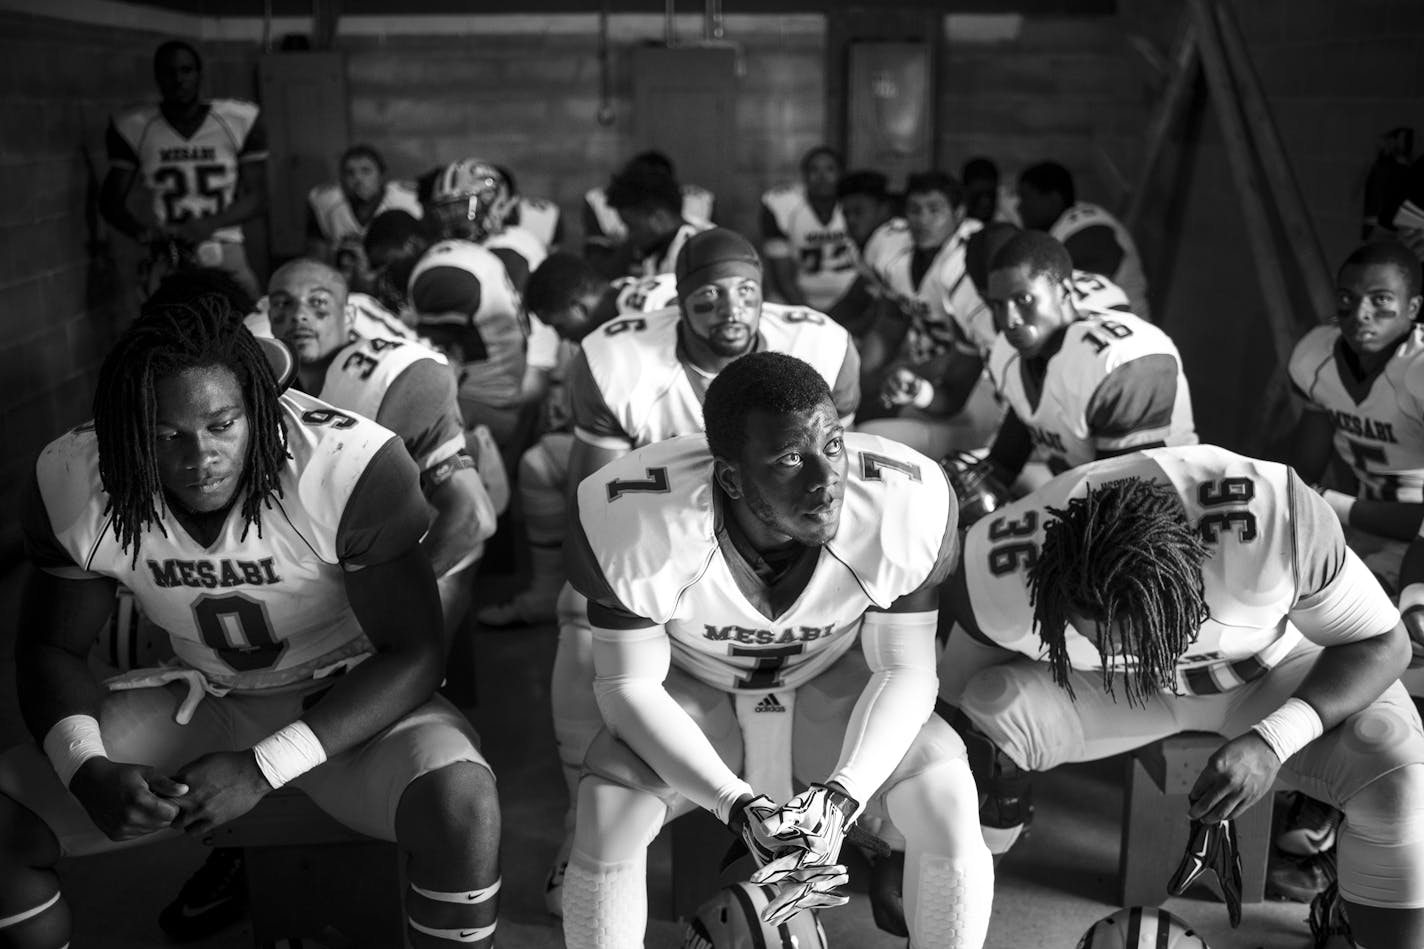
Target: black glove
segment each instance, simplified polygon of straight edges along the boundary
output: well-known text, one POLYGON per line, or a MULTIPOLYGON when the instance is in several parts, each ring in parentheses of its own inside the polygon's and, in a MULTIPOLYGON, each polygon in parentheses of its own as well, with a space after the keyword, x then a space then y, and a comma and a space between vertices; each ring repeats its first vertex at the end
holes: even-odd
POLYGON ((1242 866, 1233 821, 1229 819, 1216 823, 1191 822, 1187 847, 1182 859, 1168 885, 1170 895, 1179 896, 1193 883, 1210 870, 1214 873, 1226 905, 1232 927, 1237 928, 1241 921, 1242 866))

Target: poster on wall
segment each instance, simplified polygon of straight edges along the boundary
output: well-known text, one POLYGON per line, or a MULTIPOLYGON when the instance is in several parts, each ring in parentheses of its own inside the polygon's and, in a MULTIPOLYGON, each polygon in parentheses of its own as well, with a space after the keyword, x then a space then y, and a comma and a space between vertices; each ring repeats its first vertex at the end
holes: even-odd
POLYGON ((875 168, 888 174, 893 188, 901 187, 906 173, 928 169, 933 163, 931 54, 929 44, 913 42, 853 42, 849 48, 848 115, 848 160, 850 168, 875 168))

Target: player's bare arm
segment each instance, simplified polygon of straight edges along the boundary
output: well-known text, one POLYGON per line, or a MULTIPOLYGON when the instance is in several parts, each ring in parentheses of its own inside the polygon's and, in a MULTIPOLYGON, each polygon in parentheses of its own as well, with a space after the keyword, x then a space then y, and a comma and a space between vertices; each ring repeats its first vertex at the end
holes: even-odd
POLYGON ((1010 410, 1005 415, 989 451, 988 459, 1003 483, 1012 484, 1018 477, 1033 450, 1033 441, 1029 429, 1014 411, 1010 410))
MULTIPOLYGON (((71 715, 97 717, 104 690, 91 671, 86 658, 98 632, 114 608, 115 582, 104 578, 67 579, 36 569, 31 572, 23 592, 16 652, 17 690, 22 716, 36 741, 43 743, 57 723, 71 715)), ((69 787, 99 828, 114 841, 140 837, 168 827, 179 814, 179 807, 169 799, 185 790, 181 785, 145 766, 115 762, 103 755, 87 759, 74 774, 69 787)))
POLYGON ((471 547, 495 534, 497 518, 493 504, 477 472, 470 467, 455 471, 445 481, 427 491, 427 499, 436 514, 421 544, 436 576, 440 577, 467 556, 471 547))
POLYGON ((137 168, 112 164, 107 172, 101 187, 99 207, 104 218, 109 224, 135 241, 143 243, 149 240, 151 228, 135 216, 128 207, 127 200, 138 176, 137 168))
POLYGON ((206 239, 215 231, 221 228, 239 225, 257 216, 264 210, 267 200, 265 172, 265 161, 244 161, 239 166, 234 198, 231 204, 214 215, 189 219, 169 227, 169 233, 193 244, 206 239))

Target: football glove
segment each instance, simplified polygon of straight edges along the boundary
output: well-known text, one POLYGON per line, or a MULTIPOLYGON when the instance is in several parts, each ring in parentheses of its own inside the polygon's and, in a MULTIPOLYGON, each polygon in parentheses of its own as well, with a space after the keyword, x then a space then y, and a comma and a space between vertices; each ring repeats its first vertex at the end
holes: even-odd
POLYGON ((1187 847, 1182 859, 1169 883, 1169 894, 1179 896, 1210 869, 1215 875, 1228 911, 1232 928, 1239 926, 1241 918, 1242 867, 1233 820, 1228 819, 1217 823, 1191 822, 1187 847))
POLYGON ((756 883, 779 883, 786 874, 804 867, 836 865, 848 824, 858 809, 858 803, 842 792, 823 785, 812 785, 809 789, 793 797, 765 819, 765 833, 781 848, 791 848, 793 852, 781 856, 762 867, 751 879, 756 883))
MULTIPOLYGON (((728 824, 753 858, 758 868, 765 867, 784 851, 786 846, 769 835, 765 829, 765 822, 777 812, 776 806, 767 795, 757 795, 739 808, 734 807, 728 824)), ((730 853, 723 861, 724 870, 739 855, 730 853)))
POLYGON ((1009 492, 999 479, 991 462, 973 452, 959 451, 946 456, 940 461, 955 492, 959 507, 959 528, 964 530, 983 517, 1004 505, 1010 498, 1009 492))
POLYGON ((777 925, 803 910, 843 905, 849 901, 849 897, 838 888, 848 883, 848 874, 844 865, 833 864, 802 867, 788 872, 772 884, 776 891, 760 915, 762 920, 769 925, 777 925))

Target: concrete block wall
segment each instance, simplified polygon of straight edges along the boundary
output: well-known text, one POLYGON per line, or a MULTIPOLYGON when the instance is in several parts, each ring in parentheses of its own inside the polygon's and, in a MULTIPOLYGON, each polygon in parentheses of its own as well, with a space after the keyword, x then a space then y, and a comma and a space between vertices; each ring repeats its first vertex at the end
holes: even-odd
MULTIPOLYGON (((563 208, 568 246, 579 247, 579 208, 586 189, 606 182, 611 172, 644 146, 636 140, 630 60, 636 40, 616 37, 610 45, 612 125, 599 125, 599 66, 596 36, 527 33, 428 37, 342 37, 339 45, 346 51, 352 138, 380 148, 396 176, 414 176, 437 164, 474 154, 513 168, 522 192, 558 202, 563 208)), ((795 175, 800 154, 819 141, 824 131, 824 34, 777 30, 778 17, 766 16, 766 29, 747 29, 727 35, 742 48, 739 98, 736 106, 737 178, 746 188, 719 197, 719 217, 729 225, 751 231, 756 225, 756 201, 762 189, 795 175)))

